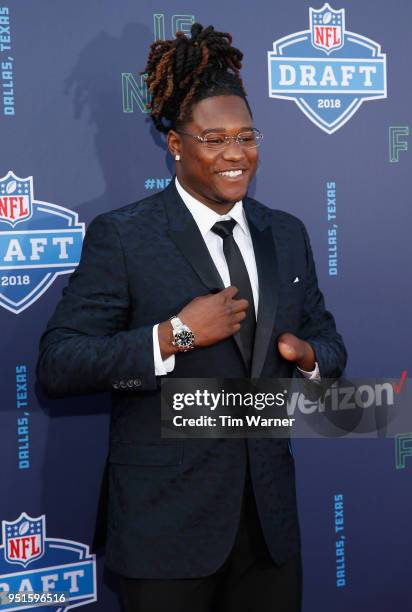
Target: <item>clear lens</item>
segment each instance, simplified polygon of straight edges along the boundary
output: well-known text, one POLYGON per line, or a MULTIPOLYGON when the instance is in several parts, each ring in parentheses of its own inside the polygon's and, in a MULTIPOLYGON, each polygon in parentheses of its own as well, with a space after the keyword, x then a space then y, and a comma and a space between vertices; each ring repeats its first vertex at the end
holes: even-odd
POLYGON ((203 139, 204 142, 207 147, 214 148, 220 148, 225 146, 226 142, 226 134, 221 134, 211 133, 206 135, 203 139))
POLYGON ((256 134, 253 130, 249 132, 245 132, 238 134, 237 140, 239 144, 240 144, 247 147, 253 147, 257 146, 257 142, 256 134))
POLYGON ((263 138, 263 135, 258 129, 240 133, 236 136, 228 136, 223 133, 209 133, 202 138, 203 143, 207 148, 216 149, 224 148, 226 146, 232 141, 236 142, 241 146, 247 148, 251 148, 259 146, 260 143, 263 138))

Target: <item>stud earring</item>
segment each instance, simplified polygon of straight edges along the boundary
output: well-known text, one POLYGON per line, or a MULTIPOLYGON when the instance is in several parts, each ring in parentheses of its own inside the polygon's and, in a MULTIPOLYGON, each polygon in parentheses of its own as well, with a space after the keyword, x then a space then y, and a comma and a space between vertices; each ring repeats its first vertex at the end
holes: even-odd
POLYGON ((176 154, 175 156, 175 160, 178 161, 180 161, 181 157, 179 154, 176 154))

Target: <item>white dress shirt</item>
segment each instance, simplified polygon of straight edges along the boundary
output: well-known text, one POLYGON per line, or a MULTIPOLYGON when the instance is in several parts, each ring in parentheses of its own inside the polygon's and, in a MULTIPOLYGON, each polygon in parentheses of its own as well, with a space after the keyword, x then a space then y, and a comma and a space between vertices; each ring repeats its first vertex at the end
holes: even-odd
MULTIPOLYGON (((211 230, 214 224, 219 221, 234 219, 237 222, 233 230, 233 237, 238 246, 243 258, 248 272, 253 294, 256 317, 258 312, 259 288, 256 264, 251 236, 241 200, 236 202, 230 211, 224 215, 220 215, 196 199, 183 188, 176 177, 175 182, 176 188, 184 203, 193 217, 198 227, 225 287, 231 286, 230 276, 223 250, 223 239, 211 230)), ((175 366, 175 358, 174 354, 163 360, 161 355, 158 334, 158 324, 153 327, 153 341, 155 372, 156 376, 165 375, 173 370, 175 366)), ((318 365, 316 362, 315 369, 311 372, 306 372, 300 369, 303 375, 312 380, 320 380, 318 365)))

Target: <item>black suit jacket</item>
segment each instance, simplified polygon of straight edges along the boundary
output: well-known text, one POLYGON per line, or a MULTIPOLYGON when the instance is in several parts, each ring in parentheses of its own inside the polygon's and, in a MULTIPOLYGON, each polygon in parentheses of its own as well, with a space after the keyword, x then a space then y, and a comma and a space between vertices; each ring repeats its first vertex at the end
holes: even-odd
MULTIPOLYGON (((107 567, 129 577, 164 578, 184 578, 208 575, 217 570, 231 550, 238 525, 247 455, 261 523, 268 547, 275 562, 281 564, 298 551, 300 540, 296 504, 294 464, 286 439, 161 439, 160 434, 160 381, 155 375, 151 327, 180 311, 193 298, 224 287, 195 222, 172 183, 166 190, 129 206, 100 215, 88 227, 81 259, 41 339, 37 378, 50 396, 110 391, 113 397, 108 464, 109 491, 106 554, 107 567)), ((259 280, 259 305, 251 377, 292 377, 294 367, 278 355, 276 337, 287 330, 312 343, 323 378, 339 377, 345 365, 346 351, 331 314, 325 310, 323 297, 318 288, 314 263, 307 233, 301 221, 285 212, 272 210, 250 198, 245 198, 244 206, 253 241, 259 280), (292 283, 297 275, 301 282, 292 283)), ((233 337, 214 345, 177 355, 175 369, 167 376, 240 378, 247 375, 241 349, 233 337)))

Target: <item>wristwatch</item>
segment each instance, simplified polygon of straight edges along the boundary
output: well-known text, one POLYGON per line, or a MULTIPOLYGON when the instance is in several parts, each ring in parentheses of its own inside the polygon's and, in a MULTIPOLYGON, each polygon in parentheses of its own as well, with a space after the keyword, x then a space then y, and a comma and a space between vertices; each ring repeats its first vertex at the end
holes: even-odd
POLYGON ((169 319, 171 323, 173 330, 173 339, 172 345, 177 347, 180 351, 185 352, 189 350, 194 348, 194 343, 195 337, 192 331, 187 325, 183 324, 181 320, 175 315, 169 319))

